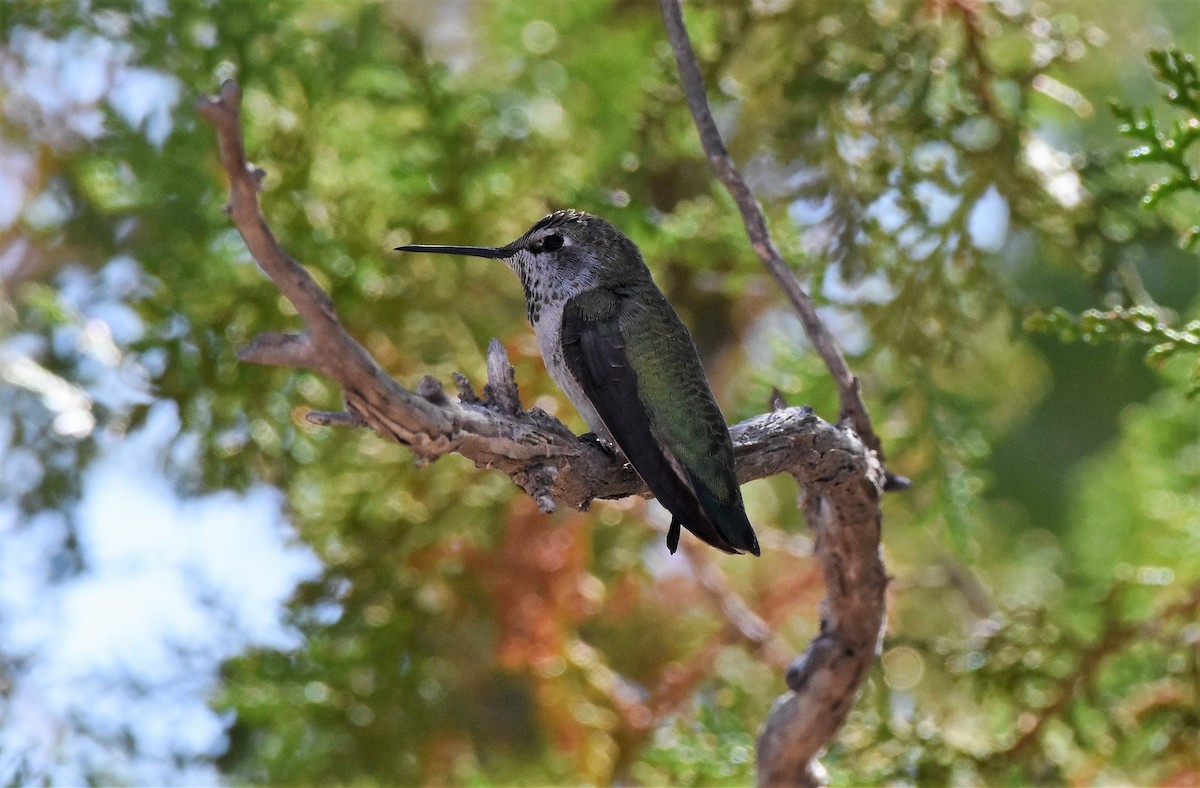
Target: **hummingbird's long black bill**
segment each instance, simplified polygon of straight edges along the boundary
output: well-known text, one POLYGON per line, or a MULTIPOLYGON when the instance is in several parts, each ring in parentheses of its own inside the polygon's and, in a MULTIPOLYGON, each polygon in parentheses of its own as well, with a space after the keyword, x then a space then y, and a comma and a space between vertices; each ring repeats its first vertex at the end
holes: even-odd
POLYGON ((403 251, 472 256, 493 259, 502 259, 508 257, 511 252, 505 248, 464 246, 428 245, 418 245, 406 245, 394 248, 398 251, 403 251))

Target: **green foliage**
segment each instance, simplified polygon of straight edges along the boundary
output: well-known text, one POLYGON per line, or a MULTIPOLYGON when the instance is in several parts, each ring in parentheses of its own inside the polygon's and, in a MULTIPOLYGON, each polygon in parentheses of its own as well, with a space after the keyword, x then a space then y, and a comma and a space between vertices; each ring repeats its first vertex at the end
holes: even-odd
POLYGON ((732 705, 734 690, 726 687, 715 694, 698 698, 696 715, 687 719, 678 718, 664 721, 657 732, 654 741, 647 747, 631 775, 639 784, 651 785, 675 782, 690 785, 743 785, 753 781, 754 743, 752 730, 739 715, 731 714, 727 707, 732 705))
MULTIPOLYGON (((1107 310, 1087 310, 1077 317, 1060 308, 1030 316, 1024 323, 1029 330, 1054 333, 1061 341, 1090 343, 1120 341, 1143 343, 1154 343, 1146 355, 1147 361, 1157 364, 1165 362, 1181 350, 1200 348, 1200 320, 1194 320, 1178 328, 1164 322, 1161 311, 1148 306, 1134 306, 1107 310)), ((1200 366, 1196 366, 1187 389, 1192 396, 1200 390, 1200 366)))
POLYGON ((1170 602, 1148 610, 1141 604, 1133 615, 1126 608, 1149 587, 1161 586, 1162 578, 1143 571, 1139 580, 1120 583, 1067 618, 1044 604, 1001 610, 978 622, 971 635, 954 644, 944 638, 922 643, 898 637, 888 649, 840 737, 845 749, 827 761, 836 784, 914 782, 918 784, 1059 784, 1083 782, 1147 784, 1166 775, 1185 775, 1195 768, 1197 671, 1188 634, 1200 605, 1200 596, 1167 582, 1169 591, 1155 595, 1170 602), (910 691, 914 681, 934 685, 937 699, 910 691))
MULTIPOLYGON (((1184 114, 1168 122, 1148 106, 1139 112, 1119 101, 1111 101, 1111 109, 1122 123, 1118 130, 1122 136, 1142 144, 1126 153, 1128 161, 1141 165, 1155 165, 1169 172, 1149 186, 1140 202, 1145 208, 1162 210, 1173 221, 1178 215, 1188 220, 1200 203, 1200 181, 1195 172, 1193 144, 1200 138, 1200 79, 1192 56, 1174 48, 1165 50, 1153 49, 1147 53, 1156 81, 1165 88, 1164 99, 1184 114), (1166 200, 1173 197, 1183 207, 1168 213, 1166 200)), ((1138 284, 1124 281, 1121 293, 1109 293, 1110 302, 1118 298, 1124 303, 1107 309, 1090 309, 1077 316, 1060 307, 1031 313, 1025 324, 1028 330, 1054 333, 1063 342, 1096 342, 1127 341, 1152 344, 1146 360, 1157 365, 1182 353, 1193 355, 1200 342, 1200 321, 1194 319, 1180 326, 1175 314, 1153 302, 1138 284)), ((1200 226, 1192 225, 1182 232, 1180 246, 1195 251, 1200 226)), ((1200 391, 1200 362, 1196 362, 1188 387, 1190 394, 1200 391)))
MULTIPOLYGON (((1197 536, 1195 528, 1200 501, 1196 496, 1198 468, 1196 450, 1200 436, 1200 422, 1195 411, 1195 402, 1173 387, 1157 393, 1149 402, 1129 409, 1122 417, 1122 441, 1080 471, 1090 480, 1077 489, 1072 537, 1080 554, 1085 557, 1083 567, 1094 573, 1101 567, 1116 566, 1118 575, 1132 575, 1151 567, 1162 567, 1167 582, 1200 574, 1194 549, 1197 536), (1160 461, 1145 462, 1147 456, 1160 461)), ((1167 371, 1176 380, 1185 378, 1176 362, 1167 371)))
MULTIPOLYGON (((1167 88, 1165 95, 1167 102, 1183 111, 1187 117, 1174 120, 1168 128, 1148 107, 1143 110, 1140 118, 1136 118, 1134 109, 1116 102, 1112 104, 1113 113, 1125 123, 1118 130, 1123 136, 1144 143, 1126 154, 1135 163, 1158 163, 1168 166, 1172 173, 1151 185, 1143 199, 1145 205, 1152 208, 1165 198, 1182 191, 1200 192, 1200 183, 1189 160, 1189 149, 1200 137, 1200 82, 1192 55, 1172 50, 1150 50, 1146 57, 1156 69, 1154 78, 1167 88)), ((1183 241, 1188 247, 1196 242, 1196 234, 1200 229, 1192 227, 1183 241)))
MULTIPOLYGON (((833 419, 835 391, 747 244, 736 214, 701 155, 653 4, 490 0, 455 15, 438 3, 216 3, 149 4, 7 4, 0 11, 4 148, 29 156, 21 213, 0 234, 0 526, 16 511, 0 561, 39 539, 38 517, 62 516, 63 534, 40 548, 49 584, 71 582, 89 567, 76 502, 108 447, 136 439, 155 401, 173 403, 182 424, 160 460, 181 496, 274 485, 301 537, 322 560, 321 576, 298 587, 286 616, 303 638, 226 658, 212 703, 230 728, 224 752, 189 756, 232 783, 743 784, 753 779, 753 736, 782 685, 781 667, 740 641, 682 556, 667 558, 653 508, 639 500, 597 503, 591 512, 544 516, 502 476, 452 457, 418 469, 407 450, 368 433, 308 426, 304 409, 338 410, 341 392, 316 374, 239 364, 235 350, 261 331, 296 329, 295 314, 257 270, 221 209, 227 196, 211 130, 195 117, 191 98, 233 75, 243 84, 248 156, 267 171, 263 208, 282 242, 330 292, 347 327, 403 383, 460 372, 480 383, 488 339, 499 336, 513 360, 524 400, 583 426, 545 374, 512 273, 487 261, 399 257, 388 250, 407 242, 504 244, 550 209, 571 206, 605 215, 637 240, 658 280, 693 330, 719 399, 731 421, 762 413, 773 389, 833 419), (36 62, 30 34, 64 46, 113 42, 114 74, 136 67, 172 80, 179 94, 157 115, 130 116, 105 97, 56 114, 20 91, 36 62), (72 431, 64 413, 92 418, 95 428, 72 431), (112 373, 138 394, 110 397, 112 373), (98 111, 104 130, 90 135, 86 110, 98 111), (85 395, 63 405, 48 390, 85 395)), ((1174 229, 1194 224, 1196 68, 1176 50, 1150 56, 1178 119, 1129 107, 1139 79, 1117 9, 1080 3, 704 2, 686 8, 721 127, 763 201, 778 238, 851 356, 894 470, 915 480, 911 492, 885 500, 885 556, 894 579, 883 659, 826 761, 835 783, 1164 783, 1195 768, 1196 737, 1197 430, 1187 367, 1197 341, 1195 260, 1174 229), (1117 92, 1124 134, 1140 147, 1130 167, 1106 153, 1122 144, 1116 128, 1089 109, 1117 92), (1146 371, 1110 338, 1148 345, 1156 372, 1146 371), (1144 211, 1145 164, 1167 172, 1144 211)), ((733 588, 796 651, 814 634, 822 588, 789 477, 748 484, 746 502, 766 547, 761 561, 711 557, 733 588)), ((7 642, 0 647, 0 732, 31 661, 7 642)), ((110 761, 79 772, 76 781, 182 782, 178 772, 138 780, 110 761)), ((70 733, 137 762, 139 740, 84 729, 70 733)), ((33 753, 12 782, 55 781, 33 753)), ((1192 49, 1200 30, 1191 17, 1170 27, 1192 49)))

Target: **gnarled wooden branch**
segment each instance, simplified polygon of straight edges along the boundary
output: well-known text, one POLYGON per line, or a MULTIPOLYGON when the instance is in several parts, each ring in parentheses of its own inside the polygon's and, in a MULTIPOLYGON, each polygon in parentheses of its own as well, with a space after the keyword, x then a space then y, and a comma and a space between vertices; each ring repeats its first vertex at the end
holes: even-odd
MULTIPOLYGON (((881 494, 885 486, 880 442, 874 431, 856 379, 833 337, 817 313, 814 304, 776 248, 756 198, 730 156, 710 111, 701 73, 688 36, 678 0, 661 0, 666 29, 677 63, 684 92, 706 154, 716 174, 735 200, 754 250, 791 301, 812 344, 828 368, 840 394, 840 422, 852 428, 839 433, 838 447, 827 450, 819 460, 826 470, 800 480, 805 486, 805 513, 816 534, 815 548, 828 588, 819 634, 786 673, 790 693, 782 697, 770 714, 758 741, 757 764, 759 785, 801 784, 814 785, 824 782, 823 770, 815 759, 840 728, 879 649, 884 624, 886 577, 880 556, 881 494)), ((895 476, 894 486, 905 487, 907 482, 895 476)))

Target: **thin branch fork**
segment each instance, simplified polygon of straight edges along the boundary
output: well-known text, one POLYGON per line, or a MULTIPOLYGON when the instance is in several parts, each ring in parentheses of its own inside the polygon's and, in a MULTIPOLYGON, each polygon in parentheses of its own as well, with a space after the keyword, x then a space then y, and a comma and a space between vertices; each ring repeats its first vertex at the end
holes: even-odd
MULTIPOLYGON (((679 0, 660 0, 667 34, 676 59, 683 90, 699 134, 701 145, 717 176, 735 200, 754 251, 788 297, 798 315, 808 337, 833 378, 839 394, 840 422, 850 426, 844 465, 818 485, 807 485, 804 507, 809 524, 816 531, 816 551, 828 588, 819 634, 788 670, 787 683, 791 691, 775 704, 758 739, 757 776, 760 785, 798 784, 815 785, 824 782, 824 772, 816 759, 841 726, 866 675, 877 656, 884 627, 886 577, 880 556, 882 447, 873 427, 858 384, 833 336, 818 315, 813 302, 779 252, 758 201, 728 152, 711 113, 700 68, 687 32, 679 0)), ((891 486, 903 489, 907 480, 892 476, 891 486)))

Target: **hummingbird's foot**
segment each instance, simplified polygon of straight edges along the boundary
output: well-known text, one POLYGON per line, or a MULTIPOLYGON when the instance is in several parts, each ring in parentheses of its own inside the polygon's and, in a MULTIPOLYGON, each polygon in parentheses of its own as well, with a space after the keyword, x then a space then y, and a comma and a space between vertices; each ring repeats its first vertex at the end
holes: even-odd
POLYGON ((580 442, 587 443, 595 446, 605 453, 610 459, 617 460, 617 453, 613 446, 611 445, 594 432, 589 432, 577 437, 580 442))

